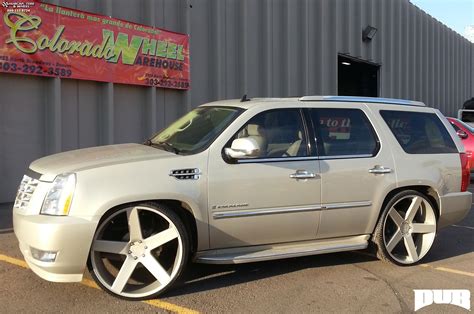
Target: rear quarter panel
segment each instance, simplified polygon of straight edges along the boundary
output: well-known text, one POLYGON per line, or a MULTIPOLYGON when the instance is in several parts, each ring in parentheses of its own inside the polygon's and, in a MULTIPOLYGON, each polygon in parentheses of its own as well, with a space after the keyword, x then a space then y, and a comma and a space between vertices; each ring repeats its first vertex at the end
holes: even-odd
POLYGON ((404 107, 389 105, 381 105, 371 109, 375 115, 379 117, 379 124, 381 129, 385 135, 385 141, 391 146, 395 163, 395 171, 397 183, 397 187, 419 185, 428 186, 434 189, 438 194, 438 196, 442 196, 448 193, 459 192, 461 184, 461 168, 459 153, 441 154, 409 154, 405 152, 380 114, 381 110, 396 110, 418 112, 435 113, 440 119, 456 145, 458 151, 463 152, 464 148, 460 140, 447 120, 439 111, 432 108, 424 107, 414 107, 404 106, 404 107))

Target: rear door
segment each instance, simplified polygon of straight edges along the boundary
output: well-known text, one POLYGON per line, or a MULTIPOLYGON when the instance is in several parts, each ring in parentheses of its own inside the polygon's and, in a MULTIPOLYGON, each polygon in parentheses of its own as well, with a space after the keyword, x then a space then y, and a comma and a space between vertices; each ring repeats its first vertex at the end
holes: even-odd
POLYGON ((320 226, 317 237, 322 238, 367 234, 372 232, 371 228, 378 216, 379 206, 388 186, 394 186, 396 181, 394 170, 394 163, 390 149, 381 143, 373 125, 360 105, 348 104, 331 104, 331 108, 313 108, 308 110, 311 118, 315 133, 320 161, 320 170, 322 189, 321 196, 322 206, 320 226))

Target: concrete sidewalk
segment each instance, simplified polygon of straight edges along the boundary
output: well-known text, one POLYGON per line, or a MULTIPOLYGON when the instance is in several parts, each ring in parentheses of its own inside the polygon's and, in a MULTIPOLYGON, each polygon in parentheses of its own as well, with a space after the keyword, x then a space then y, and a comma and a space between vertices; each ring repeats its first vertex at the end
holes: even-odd
POLYGON ((13 203, 0 203, 0 233, 12 232, 12 226, 13 228, 12 221, 12 211, 13 203))

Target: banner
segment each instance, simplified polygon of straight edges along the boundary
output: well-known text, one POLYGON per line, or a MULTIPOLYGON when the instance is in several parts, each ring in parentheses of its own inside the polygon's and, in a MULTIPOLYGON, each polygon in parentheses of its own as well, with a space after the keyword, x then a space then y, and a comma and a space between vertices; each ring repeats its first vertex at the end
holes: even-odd
POLYGON ((108 17, 39 2, 12 1, 1 3, 0 40, 0 72, 78 79, 153 86, 177 89, 188 89, 190 84, 189 69, 189 36, 108 17))

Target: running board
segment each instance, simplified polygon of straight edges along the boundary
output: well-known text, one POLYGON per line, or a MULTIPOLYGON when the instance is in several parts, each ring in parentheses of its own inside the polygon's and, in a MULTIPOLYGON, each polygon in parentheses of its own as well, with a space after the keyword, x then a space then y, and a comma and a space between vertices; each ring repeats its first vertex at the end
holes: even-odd
POLYGON ((199 263, 216 264, 236 264, 263 261, 313 255, 346 251, 359 250, 367 248, 370 235, 355 236, 331 239, 327 239, 299 242, 281 244, 244 247, 203 251, 196 253, 195 261, 199 263))

